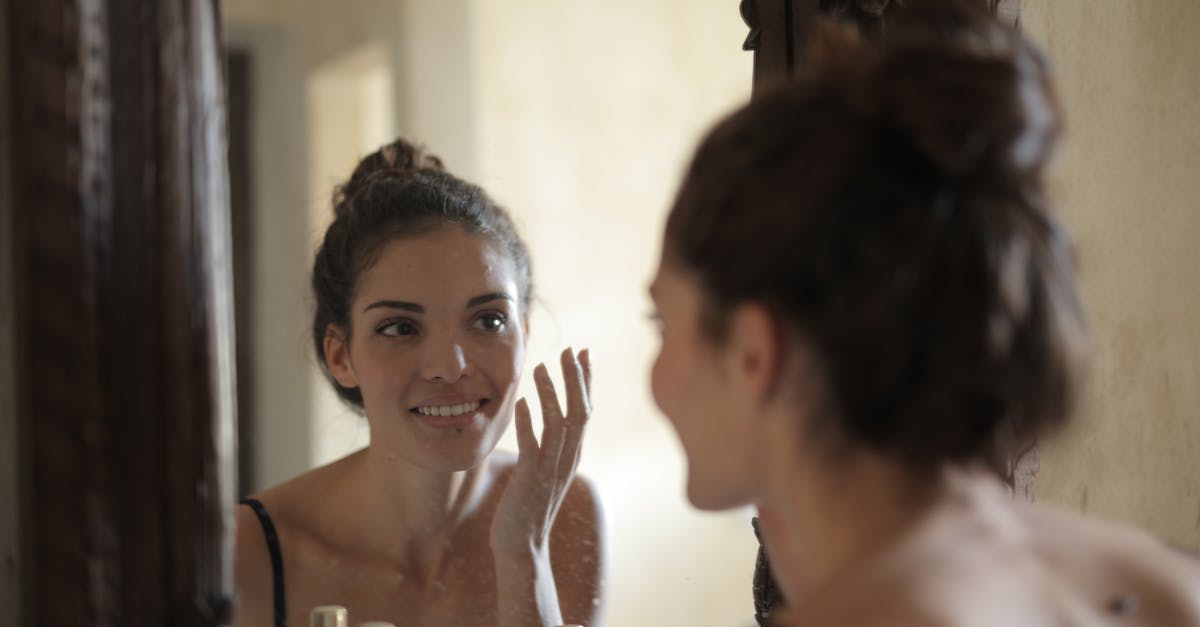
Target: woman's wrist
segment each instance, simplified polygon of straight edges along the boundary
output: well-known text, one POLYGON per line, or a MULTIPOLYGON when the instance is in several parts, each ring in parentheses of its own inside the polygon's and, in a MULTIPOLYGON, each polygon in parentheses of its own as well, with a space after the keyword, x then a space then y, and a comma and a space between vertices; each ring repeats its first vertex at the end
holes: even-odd
POLYGON ((532 559, 548 559, 549 553, 549 543, 547 539, 525 538, 509 540, 492 537, 490 543, 491 550, 497 561, 503 561, 526 562, 532 559))
POLYGON ((548 548, 530 546, 505 547, 499 551, 493 546, 493 554, 495 562, 498 599, 498 612, 501 627, 554 627, 562 624, 563 620, 552 570, 548 548))

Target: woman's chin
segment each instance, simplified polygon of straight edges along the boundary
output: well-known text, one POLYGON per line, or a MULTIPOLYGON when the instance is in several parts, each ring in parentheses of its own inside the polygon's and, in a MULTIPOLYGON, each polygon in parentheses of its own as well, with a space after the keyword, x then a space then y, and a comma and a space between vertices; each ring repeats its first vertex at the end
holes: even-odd
POLYGON ((449 432, 439 430, 431 434, 424 428, 389 434, 373 434, 373 440, 394 451, 411 465, 433 472, 446 473, 465 471, 474 468, 482 463, 495 447, 497 438, 492 437, 488 429, 467 427, 459 431, 453 430, 449 432))
POLYGON ((467 471, 477 467, 487 458, 490 450, 481 450, 477 447, 470 448, 462 447, 454 450, 440 449, 429 449, 413 461, 418 466, 432 472, 443 473, 449 473, 467 471))
POLYGON ((687 497, 692 506, 703 511, 721 511, 738 508, 751 504, 753 500, 749 495, 728 485, 723 485, 719 482, 706 481, 689 473, 687 488, 687 497))

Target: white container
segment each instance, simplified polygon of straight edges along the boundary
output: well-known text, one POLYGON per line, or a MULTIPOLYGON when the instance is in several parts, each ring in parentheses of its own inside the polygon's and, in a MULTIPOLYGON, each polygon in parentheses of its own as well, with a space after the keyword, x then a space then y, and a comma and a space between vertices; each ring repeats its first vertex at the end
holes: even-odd
POLYGON ((310 613, 310 627, 348 627, 348 613, 346 608, 342 606, 330 605, 314 607, 310 613))

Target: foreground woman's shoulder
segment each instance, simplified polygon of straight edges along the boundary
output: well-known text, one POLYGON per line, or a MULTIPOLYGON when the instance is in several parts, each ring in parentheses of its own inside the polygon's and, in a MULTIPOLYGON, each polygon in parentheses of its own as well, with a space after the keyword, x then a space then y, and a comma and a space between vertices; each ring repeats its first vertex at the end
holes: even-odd
POLYGON ((827 591, 825 597, 788 615, 778 616, 773 625, 864 627, 895 625, 927 627, 1010 624, 1030 627, 1143 626, 1200 627, 1200 560, 1146 532, 1046 506, 1011 506, 989 501, 993 508, 980 512, 955 510, 891 552, 866 566, 841 589, 827 591))
POLYGON ((1078 585, 1101 600, 1107 614, 1123 616, 1131 624, 1200 625, 1200 561, 1195 554, 1171 545, 1146 531, 1049 507, 1034 507, 1029 510, 1029 524, 1036 532, 1038 550, 1063 579, 1078 585))

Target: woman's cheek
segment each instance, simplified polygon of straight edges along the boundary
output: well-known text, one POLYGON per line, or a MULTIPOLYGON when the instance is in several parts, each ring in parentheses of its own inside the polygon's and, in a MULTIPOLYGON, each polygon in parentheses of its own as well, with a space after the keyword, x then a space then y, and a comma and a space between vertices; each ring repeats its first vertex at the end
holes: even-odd
POLYGON ((502 388, 494 391, 503 394, 517 387, 524 363, 524 349, 522 343, 510 337, 493 337, 488 341, 480 343, 475 352, 477 366, 492 385, 502 388))
POLYGON ((654 361, 651 371, 651 381, 652 395, 658 407, 669 419, 673 418, 673 392, 677 386, 672 379, 674 374, 668 347, 664 344, 660 349, 654 361))

